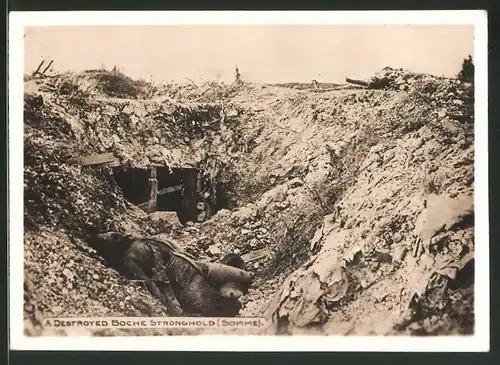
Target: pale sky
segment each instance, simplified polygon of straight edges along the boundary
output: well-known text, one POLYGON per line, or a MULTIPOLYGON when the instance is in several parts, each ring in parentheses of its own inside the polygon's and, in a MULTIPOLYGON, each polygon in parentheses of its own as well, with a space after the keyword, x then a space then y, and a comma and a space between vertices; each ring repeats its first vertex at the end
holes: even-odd
POLYGON ((219 76, 220 81, 233 82, 237 63, 243 80, 267 83, 286 82, 310 82, 313 78, 320 82, 345 82, 345 77, 360 78, 367 77, 386 66, 407 68, 417 72, 425 72, 437 75, 452 76, 458 73, 463 59, 474 52, 474 26, 452 25, 434 26, 428 25, 316 26, 286 25, 264 26, 123 26, 103 27, 91 26, 26 28, 24 73, 31 73, 42 60, 54 60, 54 69, 61 71, 77 71, 99 68, 103 65, 109 70, 115 65, 132 78, 152 79, 157 82, 184 81, 184 77, 199 82, 204 79, 215 79, 219 76))

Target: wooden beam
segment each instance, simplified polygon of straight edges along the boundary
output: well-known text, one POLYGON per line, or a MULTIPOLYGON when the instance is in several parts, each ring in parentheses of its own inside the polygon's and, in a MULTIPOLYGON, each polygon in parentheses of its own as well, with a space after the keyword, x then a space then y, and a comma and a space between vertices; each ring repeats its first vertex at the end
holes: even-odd
POLYGON ((43 70, 41 74, 43 75, 43 73, 44 75, 53 63, 55 61, 51 60, 47 67, 43 70))
POLYGON ((148 168, 151 180, 152 179, 156 179, 157 177, 157 168, 154 166, 152 166, 148 168))
POLYGON ((183 185, 174 185, 176 186, 172 186, 158 190, 158 195, 163 195, 168 194, 170 193, 179 191, 183 189, 183 185))
POLYGON ((110 152, 110 153, 95 154, 82 157, 79 157, 69 160, 68 163, 73 164, 78 164, 84 166, 94 165, 99 164, 116 164, 119 160, 115 157, 114 153, 110 152))
POLYGON ((150 177, 148 182, 149 194, 149 202, 148 209, 152 209, 153 210, 148 210, 148 212, 156 211, 157 207, 158 185, 158 181, 156 177, 157 175, 157 171, 156 167, 150 167, 149 169, 150 177))
POLYGON ((37 68, 32 74, 32 76, 34 76, 39 73, 40 70, 45 61, 43 59, 40 64, 39 64, 37 68))
POLYGON ((117 159, 114 160, 114 161, 107 163, 104 164, 107 166, 113 168, 122 166, 121 162, 117 159))
POLYGON ((148 213, 156 212, 157 204, 156 200, 152 200, 138 205, 138 207, 148 213))

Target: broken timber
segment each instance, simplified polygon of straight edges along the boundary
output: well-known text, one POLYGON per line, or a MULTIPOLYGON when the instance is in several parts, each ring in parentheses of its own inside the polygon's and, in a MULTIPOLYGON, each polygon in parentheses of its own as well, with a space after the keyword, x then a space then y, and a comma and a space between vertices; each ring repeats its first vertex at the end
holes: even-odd
POLYGON ((370 85, 367 82, 360 80, 351 79, 346 77, 346 82, 362 86, 367 87, 370 85))
POLYGON ((55 61, 51 60, 47 67, 43 70, 41 74, 44 75, 48 70, 53 63, 55 61))
POLYGON ((151 167, 147 170, 149 170, 149 179, 148 183, 149 193, 149 201, 145 204, 147 204, 144 210, 148 212, 152 212, 156 211, 157 207, 158 185, 157 175, 157 171, 156 167, 151 167))
POLYGON ((173 186, 158 190, 157 195, 161 195, 168 194, 173 192, 180 191, 183 189, 183 185, 177 185, 173 186))
POLYGON ((43 59, 40 64, 39 64, 37 68, 32 74, 32 76, 34 76, 38 74, 41 68, 45 61, 43 59))
POLYGON ((77 164, 82 166, 105 165, 112 167, 120 166, 119 160, 115 155, 111 152, 109 153, 95 154, 82 157, 75 158, 68 161, 68 163, 73 164, 77 164))
POLYGON ((155 211, 156 211, 157 204, 156 200, 152 201, 148 201, 144 203, 138 205, 138 207, 146 212, 151 213, 155 211))

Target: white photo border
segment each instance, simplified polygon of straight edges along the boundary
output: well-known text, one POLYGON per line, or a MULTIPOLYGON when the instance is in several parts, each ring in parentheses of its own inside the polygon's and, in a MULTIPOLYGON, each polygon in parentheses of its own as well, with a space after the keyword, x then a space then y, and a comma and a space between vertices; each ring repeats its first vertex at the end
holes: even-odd
POLYGON ((173 351, 300 351, 387 352, 401 351, 438 352, 487 352, 490 348, 489 240, 488 181, 488 88, 487 13, 483 10, 463 10, 459 11, 254 11, 175 11, 113 12, 109 11, 11 12, 8 19, 9 25, 8 53, 9 61, 9 120, 8 127, 9 149, 8 167, 9 171, 9 193, 8 197, 9 215, 9 283, 10 345, 12 350, 54 350, 173 351), (23 334, 23 167, 23 92, 24 28, 29 26, 124 25, 243 25, 321 25, 383 25, 473 25, 475 29, 474 52, 475 80, 475 238, 477 243, 475 247, 475 334, 471 336, 416 337, 356 336, 245 336, 244 341, 238 336, 187 336, 91 337, 28 337, 23 334))

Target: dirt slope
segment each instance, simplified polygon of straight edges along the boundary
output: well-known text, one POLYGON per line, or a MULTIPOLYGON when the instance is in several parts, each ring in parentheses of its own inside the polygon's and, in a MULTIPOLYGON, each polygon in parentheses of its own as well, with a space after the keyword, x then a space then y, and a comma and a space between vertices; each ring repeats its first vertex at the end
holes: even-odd
POLYGON ((257 276, 257 283, 246 298, 242 315, 266 315, 271 325, 265 333, 386 334, 396 333, 429 334, 471 333, 473 329, 473 203, 473 148, 472 85, 401 70, 385 70, 378 76, 386 79, 383 90, 339 88, 322 92, 262 85, 186 87, 168 86, 146 101, 132 88, 133 95, 108 95, 101 88, 84 86, 78 76, 60 75, 50 80, 29 80, 25 95, 25 317, 32 333, 38 333, 37 320, 46 315, 166 315, 164 309, 140 284, 127 282, 102 262, 85 243, 87 233, 112 230, 173 236, 202 259, 215 260, 234 249, 244 254, 258 254, 249 267, 257 276), (177 228, 155 221, 125 201, 107 169, 92 171, 64 163, 76 154, 115 151, 124 163, 140 167, 159 159, 172 166, 190 164, 229 186, 238 208, 220 211, 208 221, 177 228))

